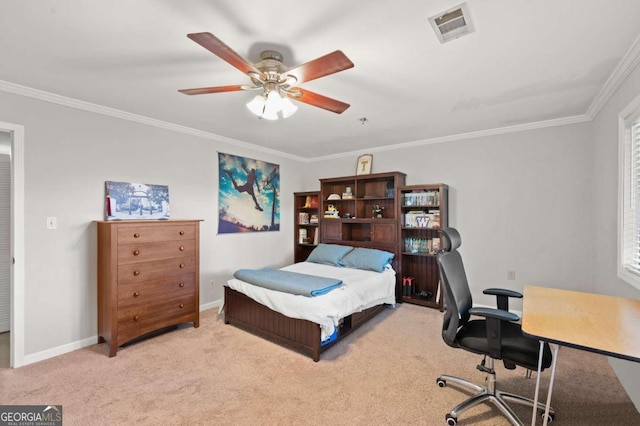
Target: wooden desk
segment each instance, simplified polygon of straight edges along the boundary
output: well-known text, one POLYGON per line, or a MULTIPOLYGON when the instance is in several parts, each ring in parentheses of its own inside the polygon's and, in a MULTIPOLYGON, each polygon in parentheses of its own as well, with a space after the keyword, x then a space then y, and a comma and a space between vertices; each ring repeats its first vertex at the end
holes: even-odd
MULTIPOLYGON (((547 397, 547 410, 544 417, 544 426, 548 422, 547 414, 549 409, 559 346, 567 346, 633 361, 640 362, 640 300, 635 300, 603 295, 526 285, 524 289, 522 327, 523 332, 539 339, 541 343, 541 354, 544 342, 557 344, 554 351, 549 390, 547 397)), ((540 356, 534 400, 537 404, 541 371, 541 357, 540 356)), ((536 408, 533 412, 532 425, 535 425, 536 408)))

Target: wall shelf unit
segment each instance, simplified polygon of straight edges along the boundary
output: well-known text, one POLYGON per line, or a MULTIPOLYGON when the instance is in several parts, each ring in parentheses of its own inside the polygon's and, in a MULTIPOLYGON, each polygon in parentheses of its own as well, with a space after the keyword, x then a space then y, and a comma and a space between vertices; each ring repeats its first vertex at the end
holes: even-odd
MULTIPOLYGON (((399 188, 405 184, 406 174, 399 172, 389 172, 363 175, 321 179, 320 208, 320 242, 374 248, 391 252, 395 254, 393 265, 397 272, 400 264, 400 250, 398 233, 400 212, 399 197, 399 188)), ((400 301, 401 294, 397 285, 396 298, 400 301)))

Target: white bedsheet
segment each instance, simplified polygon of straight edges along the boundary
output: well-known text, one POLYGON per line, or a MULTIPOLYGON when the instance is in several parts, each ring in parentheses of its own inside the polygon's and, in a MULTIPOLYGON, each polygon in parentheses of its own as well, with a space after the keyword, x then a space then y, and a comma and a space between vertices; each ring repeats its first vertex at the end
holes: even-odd
POLYGON ((388 304, 395 305, 395 271, 391 268, 381 273, 351 268, 342 268, 309 262, 300 262, 280 269, 289 271, 319 276, 341 279, 345 285, 324 295, 313 297, 309 297, 275 291, 256 286, 235 278, 228 281, 227 286, 246 295, 261 304, 288 317, 308 320, 320 325, 322 340, 326 340, 333 334, 341 319, 353 313, 381 304, 388 304))

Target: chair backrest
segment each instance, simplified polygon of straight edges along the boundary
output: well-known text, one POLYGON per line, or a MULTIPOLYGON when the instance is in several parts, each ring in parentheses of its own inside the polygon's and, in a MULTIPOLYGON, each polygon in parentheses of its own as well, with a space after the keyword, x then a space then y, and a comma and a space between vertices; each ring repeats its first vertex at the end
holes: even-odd
POLYGON ((468 311, 472 306, 472 298, 465 271, 461 255, 457 250, 461 243, 461 237, 457 230, 453 228, 445 228, 438 230, 442 236, 442 251, 438 253, 437 260, 440 273, 441 281, 444 292, 446 308, 444 316, 442 333, 444 341, 449 345, 453 347, 458 347, 455 341, 456 334, 460 326, 469 321, 470 315, 468 311))

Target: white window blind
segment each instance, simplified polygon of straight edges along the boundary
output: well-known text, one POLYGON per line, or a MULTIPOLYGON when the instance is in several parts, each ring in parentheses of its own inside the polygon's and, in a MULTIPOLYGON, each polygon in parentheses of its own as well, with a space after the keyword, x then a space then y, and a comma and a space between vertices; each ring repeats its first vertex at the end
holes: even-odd
POLYGON ((622 160, 623 174, 622 184, 623 188, 622 242, 621 259, 621 277, 632 284, 639 286, 640 282, 640 111, 636 110, 633 114, 627 117, 624 123, 624 151, 622 160))

